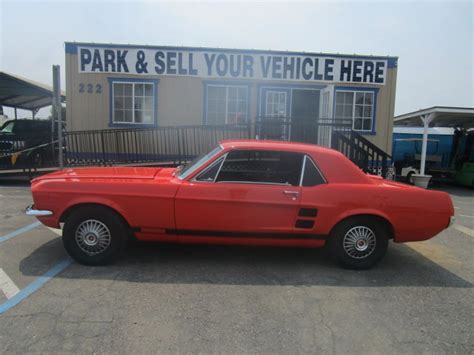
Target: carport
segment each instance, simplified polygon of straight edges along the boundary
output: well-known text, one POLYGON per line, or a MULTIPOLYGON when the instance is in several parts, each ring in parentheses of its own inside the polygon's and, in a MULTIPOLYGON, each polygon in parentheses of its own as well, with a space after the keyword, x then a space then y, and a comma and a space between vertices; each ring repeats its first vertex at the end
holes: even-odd
POLYGON ((425 175, 426 154, 428 139, 428 131, 429 127, 448 127, 469 129, 470 128, 474 128, 474 108, 453 107, 439 106, 435 106, 430 108, 420 110, 402 115, 396 116, 394 119, 394 125, 399 126, 424 127, 423 133, 422 150, 420 166, 420 174, 417 179, 425 181, 427 185, 431 176, 425 175))
MULTIPOLYGON (((53 104, 53 88, 47 85, 9 73, 4 72, 0 72, 0 106, 4 106, 14 108, 15 114, 15 119, 18 118, 17 113, 17 109, 22 109, 32 111, 32 118, 34 118, 39 109, 53 104)), ((61 91, 61 102, 65 102, 65 93, 61 91)))

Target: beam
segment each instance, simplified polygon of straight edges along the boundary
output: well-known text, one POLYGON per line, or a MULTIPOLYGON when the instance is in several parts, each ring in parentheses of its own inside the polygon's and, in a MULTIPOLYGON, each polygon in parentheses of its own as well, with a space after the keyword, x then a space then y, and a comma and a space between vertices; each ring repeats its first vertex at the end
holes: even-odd
POLYGON ((420 117, 423 123, 423 134, 422 149, 421 158, 420 173, 421 175, 425 175, 426 158, 427 148, 428 138, 428 134, 429 126, 433 119, 434 119, 435 115, 434 113, 431 113, 427 115, 424 115, 420 117))
POLYGON ((9 96, 0 97, 0 102, 2 102, 17 98, 23 96, 21 95, 7 95, 9 96))

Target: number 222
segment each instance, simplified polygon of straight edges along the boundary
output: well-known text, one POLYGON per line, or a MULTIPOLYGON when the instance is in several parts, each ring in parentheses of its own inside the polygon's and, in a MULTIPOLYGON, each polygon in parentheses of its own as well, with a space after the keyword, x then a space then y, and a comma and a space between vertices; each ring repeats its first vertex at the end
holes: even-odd
POLYGON ((89 84, 80 83, 79 86, 79 92, 82 93, 90 93, 101 94, 102 92, 102 85, 100 84, 96 84, 95 87, 95 92, 94 89, 94 84, 88 83, 89 84))

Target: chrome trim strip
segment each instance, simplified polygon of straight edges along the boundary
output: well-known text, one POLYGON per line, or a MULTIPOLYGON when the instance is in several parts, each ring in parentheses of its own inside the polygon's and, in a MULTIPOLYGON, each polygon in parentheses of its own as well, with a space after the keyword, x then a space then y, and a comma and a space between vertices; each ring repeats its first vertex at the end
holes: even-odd
POLYGON ((305 169, 307 157, 306 153, 304 156, 301 172, 299 184, 300 188, 302 185, 305 169))
POLYGON ((213 182, 215 183, 217 178, 219 175, 224 163, 227 158, 228 153, 226 153, 223 155, 223 159, 217 172, 215 177, 214 178, 213 182))
POLYGON ((228 153, 226 153, 220 157, 210 165, 199 173, 194 176, 191 180, 193 182, 212 182, 214 183, 216 179, 219 174, 226 157, 227 157, 228 153), (217 165, 220 164, 220 166, 215 177, 214 177, 213 181, 210 181, 198 180, 199 176, 200 176, 217 165))
POLYGON ((217 181, 216 183, 222 183, 241 184, 249 184, 264 185, 268 185, 287 186, 292 186, 291 184, 287 183, 277 183, 263 182, 245 181, 217 181))
POLYGON ((33 209, 33 208, 32 204, 25 209, 25 214, 28 216, 49 216, 53 214, 53 212, 48 210, 39 210, 33 209))

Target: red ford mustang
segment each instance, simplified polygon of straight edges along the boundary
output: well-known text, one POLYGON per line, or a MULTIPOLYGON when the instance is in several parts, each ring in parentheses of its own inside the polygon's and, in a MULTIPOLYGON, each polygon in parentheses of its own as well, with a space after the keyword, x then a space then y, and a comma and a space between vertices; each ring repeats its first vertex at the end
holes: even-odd
POLYGON ((183 167, 173 168, 91 168, 67 169, 42 176, 31 181, 34 205, 27 208, 26 214, 35 216, 48 227, 59 228, 63 222, 63 241, 66 251, 79 263, 90 265, 106 264, 117 258, 124 249, 128 239, 185 243, 234 244, 311 247, 328 246, 336 259, 345 267, 360 269, 371 267, 385 255, 390 238, 395 242, 421 241, 431 238, 449 226, 455 213, 448 193, 426 190, 390 181, 364 173, 341 153, 314 145, 264 141, 224 141, 214 149, 183 167))

